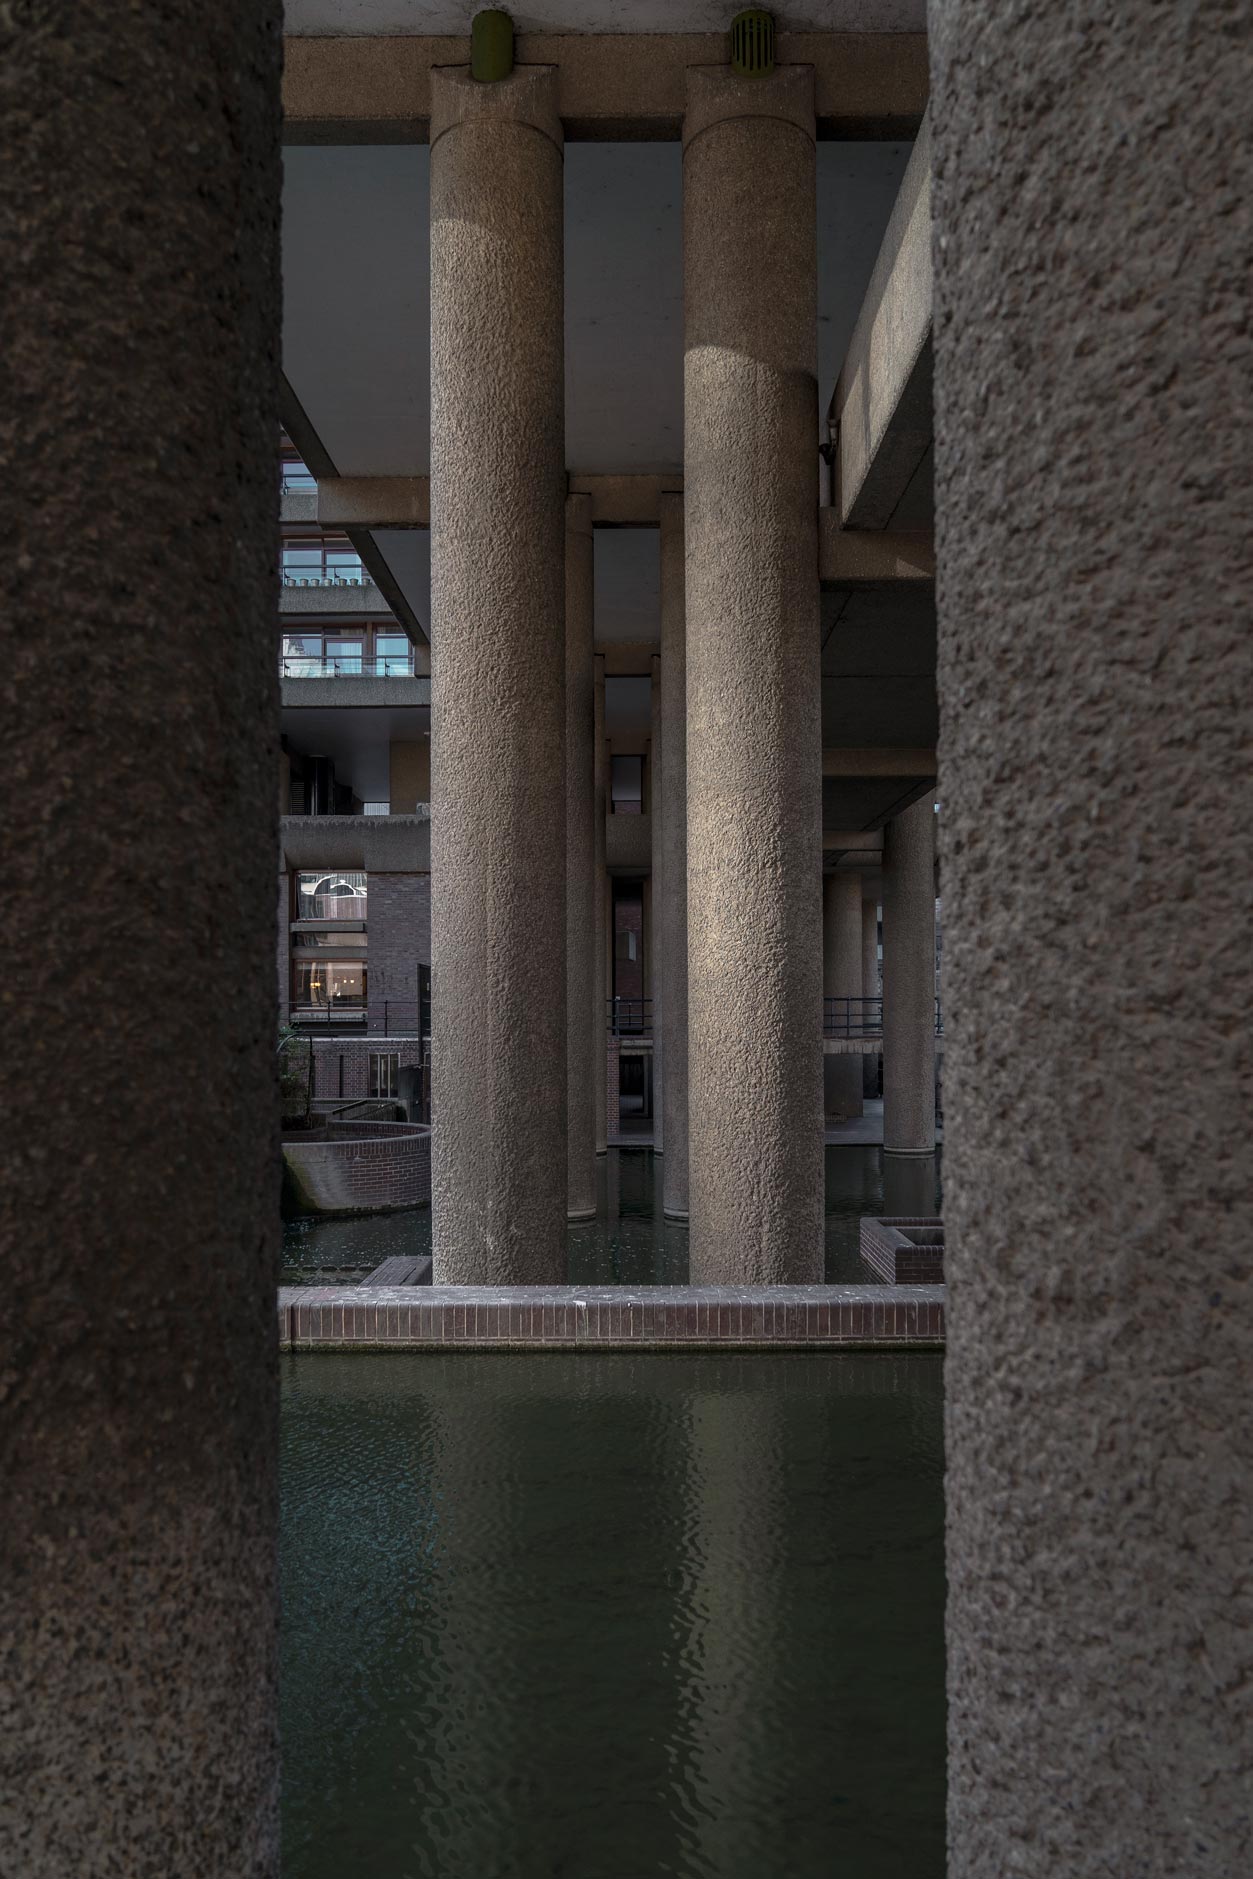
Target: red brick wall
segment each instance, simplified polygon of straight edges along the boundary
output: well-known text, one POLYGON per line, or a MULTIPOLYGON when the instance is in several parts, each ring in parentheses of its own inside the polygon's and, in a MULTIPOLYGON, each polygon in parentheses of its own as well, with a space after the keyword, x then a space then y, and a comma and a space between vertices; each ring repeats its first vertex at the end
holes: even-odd
POLYGON ((300 1204, 305 1211, 319 1213, 365 1212, 430 1203, 430 1129, 404 1124, 369 1122, 331 1124, 328 1141, 308 1142, 285 1138, 282 1152, 300 1204))

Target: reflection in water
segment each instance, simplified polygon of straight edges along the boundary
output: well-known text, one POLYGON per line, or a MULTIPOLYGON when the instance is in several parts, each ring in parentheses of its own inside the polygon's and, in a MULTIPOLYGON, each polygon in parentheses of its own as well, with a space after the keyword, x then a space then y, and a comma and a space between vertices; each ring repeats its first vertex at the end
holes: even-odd
MULTIPOLYGON (((662 1218, 662 1158, 647 1150, 609 1150, 597 1163, 598 1213, 594 1221, 570 1224, 568 1274, 571 1283, 644 1285, 684 1283, 687 1279, 688 1235, 687 1225, 662 1218)), ((826 1188, 826 1281, 857 1285, 876 1281, 858 1258, 858 1220, 866 1214, 926 1214, 939 1211, 939 1151, 935 1157, 886 1157, 876 1145, 828 1145, 825 1150, 826 1188)), ((392 1255, 425 1255, 431 1251, 431 1212, 424 1210, 343 1220, 304 1217, 284 1223, 283 1283, 343 1283, 356 1281, 392 1255)))
POLYGON ((859 1879, 938 1879, 943 1871, 943 1740, 941 1363, 937 1356, 329 1355, 285 1360, 283 1415, 284 1879, 548 1879, 751 1878, 849 1873, 859 1879))

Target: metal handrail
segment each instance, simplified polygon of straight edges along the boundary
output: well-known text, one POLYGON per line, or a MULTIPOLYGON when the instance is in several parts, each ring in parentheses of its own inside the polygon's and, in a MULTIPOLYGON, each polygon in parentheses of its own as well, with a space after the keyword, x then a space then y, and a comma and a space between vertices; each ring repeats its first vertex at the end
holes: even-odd
MULTIPOLYGON (((838 996, 824 996, 823 1005, 823 1037, 878 1038, 883 1034, 883 997, 838 996)), ((942 1013, 940 999, 935 997, 935 1036, 943 1037, 942 1013)))
POLYGON ((639 1037, 651 1034, 653 1029, 653 1000, 649 998, 630 998, 616 997, 607 1000, 607 1028, 610 1035, 639 1037))
POLYGON ((371 659, 360 655, 317 656, 291 653, 280 656, 281 676, 289 678, 322 677, 413 677, 414 673, 412 655, 379 655, 371 659))

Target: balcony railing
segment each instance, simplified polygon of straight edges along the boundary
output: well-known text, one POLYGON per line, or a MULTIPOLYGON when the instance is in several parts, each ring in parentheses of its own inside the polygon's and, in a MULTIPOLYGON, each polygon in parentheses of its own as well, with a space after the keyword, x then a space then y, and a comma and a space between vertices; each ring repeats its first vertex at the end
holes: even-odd
POLYGON ((607 1001, 608 1027, 609 1035, 637 1037, 651 1036, 653 1027, 652 1010, 653 1002, 651 998, 630 998, 616 997, 607 1001))
POLYGON ((360 562, 324 567, 284 566, 281 571, 282 586, 287 587, 363 586, 370 584, 369 577, 360 562))
MULTIPOLYGON (((881 1038, 883 1033, 883 1000, 881 996, 870 997, 826 996, 823 1001, 823 1036, 831 1038, 881 1038)), ((935 1035, 943 1036, 941 1003, 938 996, 935 1000, 935 1035)))
POLYGON ((291 1025, 313 1030, 349 1026, 368 1030, 369 1036, 429 1038, 431 1029, 431 1008, 428 1000, 360 999, 334 1000, 328 1005, 292 1004, 289 1016, 291 1025))
POLYGON ((362 655, 319 656, 306 654, 280 654, 280 675, 285 678, 308 678, 327 677, 342 678, 365 677, 396 678, 414 676, 412 653, 408 655, 382 655, 372 658, 362 655))

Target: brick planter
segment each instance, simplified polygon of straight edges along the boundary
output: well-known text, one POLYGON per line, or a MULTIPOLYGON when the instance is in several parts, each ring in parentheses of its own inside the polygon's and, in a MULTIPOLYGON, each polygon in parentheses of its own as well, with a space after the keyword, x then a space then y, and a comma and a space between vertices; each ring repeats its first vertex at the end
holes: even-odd
POLYGON ((331 1123, 316 1141, 287 1136, 282 1145, 285 1166, 300 1211, 317 1214, 346 1214, 385 1211, 429 1205, 431 1182, 430 1129, 419 1125, 366 1121, 331 1123))
POLYGON ((943 1263, 944 1245, 942 1220, 935 1217, 890 1217, 886 1218, 863 1218, 860 1223, 860 1256, 864 1264, 888 1285, 939 1285, 944 1283, 943 1263))

